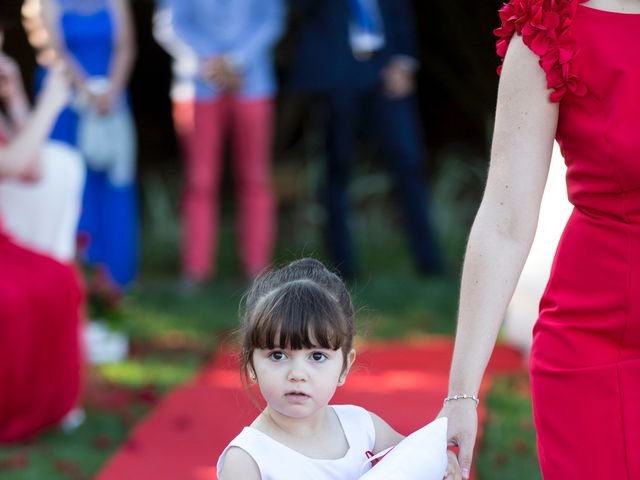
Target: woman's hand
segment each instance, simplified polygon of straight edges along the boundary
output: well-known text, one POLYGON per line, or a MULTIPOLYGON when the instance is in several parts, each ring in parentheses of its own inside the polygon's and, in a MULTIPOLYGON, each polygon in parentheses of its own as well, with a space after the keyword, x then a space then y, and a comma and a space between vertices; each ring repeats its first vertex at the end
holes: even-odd
POLYGON ((448 460, 447 465, 447 469, 445 473, 444 480, 460 480, 462 479, 460 466, 456 454, 448 449, 447 454, 448 460))
POLYGON ((107 115, 112 111, 118 97, 118 93, 110 79, 106 77, 91 77, 86 79, 81 86, 81 91, 89 105, 100 115, 107 115))
POLYGON ((112 111, 115 101, 115 95, 112 90, 110 90, 103 93, 96 94, 91 92, 88 97, 90 102, 95 108, 100 115, 106 115, 112 111))
POLYGON ((448 428, 447 439, 450 445, 454 445, 459 447, 458 460, 460 468, 461 478, 466 480, 469 479, 472 462, 474 445, 476 440, 478 421, 476 404, 470 399, 461 399, 459 400, 447 402, 441 411, 438 417, 447 417, 448 421, 448 428))

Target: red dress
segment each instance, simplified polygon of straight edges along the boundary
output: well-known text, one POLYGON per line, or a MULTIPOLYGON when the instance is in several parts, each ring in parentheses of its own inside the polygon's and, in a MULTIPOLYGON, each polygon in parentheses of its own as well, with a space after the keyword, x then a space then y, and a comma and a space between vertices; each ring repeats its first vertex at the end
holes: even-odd
POLYGON ((46 427, 56 423, 76 404, 80 383, 79 312, 81 296, 75 269, 16 245, 3 233, 0 223, 0 443, 27 439, 46 427))
POLYGON ((534 330, 531 366, 534 411, 541 467, 546 480, 567 480, 640 479, 640 15, 600 11, 581 5, 585 0, 513 0, 501 10, 502 27, 497 30, 499 54, 504 55, 507 43, 515 31, 538 56, 552 92, 551 100, 560 102, 557 138, 566 161, 568 194, 574 209, 559 244, 548 284, 540 304, 540 315, 534 330))

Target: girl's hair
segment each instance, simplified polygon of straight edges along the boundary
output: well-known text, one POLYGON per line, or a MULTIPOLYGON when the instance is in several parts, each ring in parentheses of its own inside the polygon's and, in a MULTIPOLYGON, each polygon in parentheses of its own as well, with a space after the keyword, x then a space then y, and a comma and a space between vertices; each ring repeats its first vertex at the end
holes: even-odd
POLYGON ((294 350, 309 348, 324 348, 334 350, 342 349, 345 369, 347 365, 347 356, 352 347, 354 332, 354 311, 351 299, 344 283, 337 275, 329 271, 320 261, 310 258, 305 258, 293 262, 279 269, 266 271, 257 278, 248 292, 245 299, 240 331, 242 347, 241 358, 241 375, 246 383, 249 367, 253 368, 252 358, 255 349, 289 348, 294 350))

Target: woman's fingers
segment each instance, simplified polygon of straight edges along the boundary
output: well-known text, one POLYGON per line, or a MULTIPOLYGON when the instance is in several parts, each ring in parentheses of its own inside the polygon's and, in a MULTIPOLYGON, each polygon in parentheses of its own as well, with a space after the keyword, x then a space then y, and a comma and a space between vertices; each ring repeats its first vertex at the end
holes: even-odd
POLYGON ((462 399, 460 400, 447 402, 438 416, 448 417, 448 441, 450 445, 457 445, 459 449, 457 458, 459 463, 461 476, 463 480, 468 480, 470 475, 477 429, 477 412, 475 403, 470 400, 462 399))
POLYGON ((447 452, 448 462, 445 477, 446 480, 462 480, 461 471, 457 458, 455 453, 449 450, 447 452))
POLYGON ((460 449, 458 459, 460 466, 461 473, 462 479, 467 480, 470 478, 470 474, 472 462, 473 454, 473 441, 466 440, 460 440, 460 449))

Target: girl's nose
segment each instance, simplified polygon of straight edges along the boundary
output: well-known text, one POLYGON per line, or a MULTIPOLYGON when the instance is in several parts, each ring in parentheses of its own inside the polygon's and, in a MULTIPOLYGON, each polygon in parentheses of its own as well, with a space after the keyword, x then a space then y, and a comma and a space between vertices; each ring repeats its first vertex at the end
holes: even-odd
POLYGON ((288 380, 292 382, 302 382, 307 381, 307 374, 304 368, 296 363, 293 363, 288 373, 288 380))

